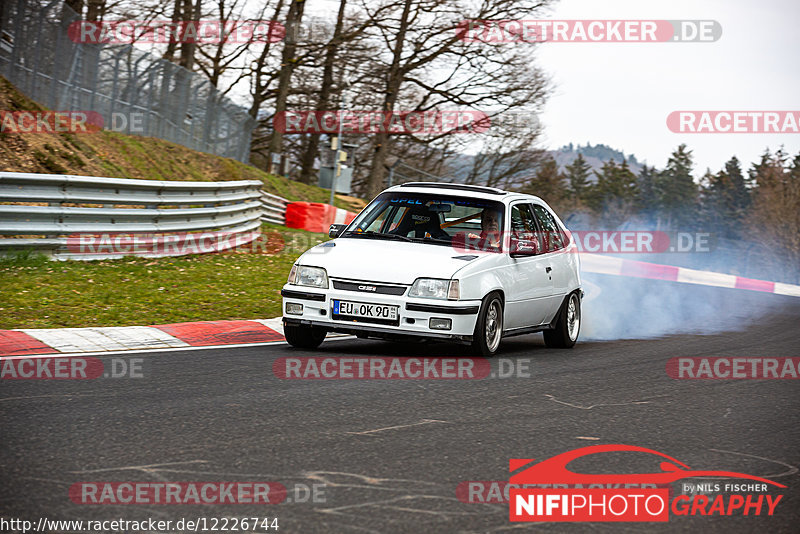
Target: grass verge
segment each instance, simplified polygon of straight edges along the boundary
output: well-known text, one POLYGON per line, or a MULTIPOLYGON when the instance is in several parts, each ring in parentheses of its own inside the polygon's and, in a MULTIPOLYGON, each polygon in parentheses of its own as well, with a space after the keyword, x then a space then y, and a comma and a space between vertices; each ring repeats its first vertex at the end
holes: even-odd
MULTIPOLYGON (((193 150, 165 140, 103 130, 92 134, 40 133, 0 134, 0 171, 13 172, 68 174, 74 175, 159 180, 219 181, 242 180, 261 180, 264 191, 295 201, 299 200, 325 203, 329 202, 329 191, 316 186, 293 181, 281 176, 272 175, 252 166, 235 160, 193 150)), ((0 75, 0 111, 46 111, 44 107, 25 96, 0 75)), ((360 199, 337 195, 334 201, 336 206, 353 211, 359 211, 365 203, 360 199)))
POLYGON ((284 249, 273 255, 235 252, 152 259, 131 257, 115 260, 75 261, 52 261, 41 255, 22 252, 0 259, 0 329, 144 325, 209 320, 270 318, 281 315, 280 290, 294 261, 308 248, 327 239, 326 235, 265 225, 263 231, 279 232, 285 243, 284 249))

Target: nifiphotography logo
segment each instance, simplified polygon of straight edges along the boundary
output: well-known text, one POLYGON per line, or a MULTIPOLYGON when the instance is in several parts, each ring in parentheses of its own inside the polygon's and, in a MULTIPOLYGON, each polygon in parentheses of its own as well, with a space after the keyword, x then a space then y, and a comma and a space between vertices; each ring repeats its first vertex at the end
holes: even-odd
POLYGON ((766 494, 768 485, 783 488, 787 487, 765 478, 736 472, 711 470, 695 470, 676 459, 660 452, 642 447, 620 444, 611 444, 585 447, 564 453, 540 462, 530 459, 510 459, 510 472, 528 466, 510 477, 509 520, 515 522, 669 522, 670 510, 675 515, 741 515, 772 516, 783 496, 766 494), (639 452, 661 457, 660 472, 621 474, 585 474, 572 471, 566 466, 577 459, 600 453, 639 452), (715 498, 702 494, 671 496, 667 484, 693 477, 718 477, 751 481, 747 483, 723 482, 703 485, 717 491, 733 492, 717 494, 715 498), (653 484, 660 487, 643 487, 653 484))

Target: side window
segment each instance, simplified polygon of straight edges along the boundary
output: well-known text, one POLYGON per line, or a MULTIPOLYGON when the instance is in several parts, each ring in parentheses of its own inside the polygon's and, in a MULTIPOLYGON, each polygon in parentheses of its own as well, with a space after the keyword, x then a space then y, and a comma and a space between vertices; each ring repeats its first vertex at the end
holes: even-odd
MULTIPOLYGON (((534 217, 528 204, 515 204, 511 210, 511 236, 519 240, 527 240, 525 241, 537 240, 537 229, 534 221, 534 217)), ((541 245, 539 241, 539 250, 542 250, 541 245)))
POLYGON ((566 245, 566 238, 552 214, 547 209, 542 206, 537 204, 533 204, 532 208, 537 218, 543 234, 544 246, 543 250, 550 252, 564 248, 566 245))

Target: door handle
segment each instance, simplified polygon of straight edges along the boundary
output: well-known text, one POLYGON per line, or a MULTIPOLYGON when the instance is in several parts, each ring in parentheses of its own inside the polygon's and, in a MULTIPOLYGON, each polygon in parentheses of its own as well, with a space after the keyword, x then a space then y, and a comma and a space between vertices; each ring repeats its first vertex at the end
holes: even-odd
POLYGON ((552 267, 549 266, 545 268, 546 272, 546 273, 550 273, 552 271, 552 267))

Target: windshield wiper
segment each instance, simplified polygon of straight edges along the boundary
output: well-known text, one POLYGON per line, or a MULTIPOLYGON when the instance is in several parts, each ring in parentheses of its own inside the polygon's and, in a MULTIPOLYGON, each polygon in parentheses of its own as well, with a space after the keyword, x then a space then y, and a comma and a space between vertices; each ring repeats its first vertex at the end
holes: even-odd
POLYGON ((380 239, 382 238, 400 240, 408 242, 412 241, 411 239, 405 236, 397 234, 390 234, 371 231, 360 232, 348 231, 346 234, 347 237, 354 237, 361 236, 380 239))
POLYGON ((452 245, 452 241, 440 238, 426 237, 419 238, 408 238, 415 242, 421 242, 426 243, 446 245, 448 246, 452 245))

